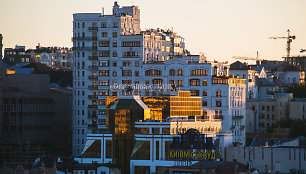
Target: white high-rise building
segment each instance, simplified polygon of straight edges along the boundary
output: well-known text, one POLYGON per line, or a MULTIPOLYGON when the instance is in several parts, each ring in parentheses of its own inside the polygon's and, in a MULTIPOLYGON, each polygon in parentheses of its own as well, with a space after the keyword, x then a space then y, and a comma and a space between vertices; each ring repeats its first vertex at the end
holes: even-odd
POLYGON ((74 61, 73 84, 74 82, 73 139, 73 155, 79 155, 82 151, 87 139, 87 134, 98 133, 103 133, 106 129, 106 114, 107 96, 119 96, 123 94, 123 90, 117 87, 121 85, 142 85, 147 87, 140 89, 134 89, 134 93, 144 96, 160 95, 165 93, 164 89, 159 88, 159 86, 170 84, 175 84, 177 90, 185 90, 191 91, 191 95, 196 96, 202 96, 203 110, 203 116, 213 118, 222 118, 222 131, 233 134, 233 141, 236 142, 244 143, 245 133, 245 85, 242 79, 229 78, 229 65, 226 63, 208 62, 204 56, 195 55, 189 55, 182 37, 170 30, 165 31, 160 29, 141 31, 140 26, 140 11, 137 6, 120 7, 115 1, 112 15, 106 15, 99 13, 88 13, 74 14, 73 29, 74 61), (155 88, 148 88, 148 86, 155 86, 155 88))

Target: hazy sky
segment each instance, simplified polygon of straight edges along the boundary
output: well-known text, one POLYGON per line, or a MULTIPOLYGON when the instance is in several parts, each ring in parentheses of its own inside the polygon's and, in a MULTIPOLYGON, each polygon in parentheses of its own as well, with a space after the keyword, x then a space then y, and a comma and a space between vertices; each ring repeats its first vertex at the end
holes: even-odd
MULTIPOLYGON (((137 5, 141 10, 141 27, 143 30, 147 28, 171 28, 185 38, 186 46, 193 55, 203 51, 210 60, 230 60, 232 56, 244 56, 255 57, 257 49, 262 58, 281 60, 281 57, 286 55, 286 39, 275 40, 267 39, 271 36, 287 36, 287 28, 297 37, 292 44, 292 54, 296 55, 300 54, 299 49, 306 49, 306 0, 188 0, 119 0, 119 5, 137 5)), ((39 43, 43 46, 72 46, 71 38, 72 36, 72 14, 84 12, 101 12, 104 6, 106 15, 111 13, 114 0, 0 0, 0 32, 4 37, 4 47, 13 47, 16 45, 24 45, 28 48, 33 48, 39 43)))

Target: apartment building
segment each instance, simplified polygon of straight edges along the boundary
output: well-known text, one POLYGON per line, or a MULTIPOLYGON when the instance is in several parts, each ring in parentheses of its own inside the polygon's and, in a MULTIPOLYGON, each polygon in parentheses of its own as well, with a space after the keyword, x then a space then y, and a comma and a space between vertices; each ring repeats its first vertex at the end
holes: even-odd
POLYGON ((3 61, 10 66, 10 65, 14 65, 19 63, 30 62, 30 56, 26 54, 25 46, 17 46, 16 44, 15 48, 5 48, 4 52, 4 56, 3 61))
POLYGON ((176 33, 170 30, 152 29, 141 32, 140 25, 140 9, 136 6, 121 7, 115 1, 112 15, 106 15, 99 13, 86 13, 74 14, 73 29, 74 70, 73 75, 74 90, 73 109, 73 125, 74 129, 73 134, 73 147, 74 155, 79 155, 82 151, 87 139, 87 134, 103 133, 106 129, 106 108, 108 96, 120 96, 125 95, 125 86, 132 85, 134 89, 133 93, 142 96, 149 96, 170 95, 171 91, 177 91, 182 90, 191 92, 191 96, 197 96, 202 97, 202 115, 206 117, 217 118, 223 118, 222 130, 235 135, 234 141, 244 144, 245 124, 245 101, 246 89, 244 79, 233 78, 229 76, 229 64, 222 62, 210 62, 202 55, 190 55, 188 51, 185 47, 184 39, 176 33))

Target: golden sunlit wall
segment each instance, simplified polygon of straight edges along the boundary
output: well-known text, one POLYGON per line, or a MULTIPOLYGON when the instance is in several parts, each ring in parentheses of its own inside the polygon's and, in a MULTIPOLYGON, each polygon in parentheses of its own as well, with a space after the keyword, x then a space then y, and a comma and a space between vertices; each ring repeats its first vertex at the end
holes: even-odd
POLYGON ((179 95, 177 96, 170 97, 170 117, 180 117, 197 116, 201 116, 202 104, 202 98, 200 97, 190 97, 190 91, 179 91, 179 95))
POLYGON ((170 97, 141 97, 141 99, 146 105, 150 110, 150 119, 153 120, 160 120, 165 119, 170 116, 169 113, 169 107, 170 97))

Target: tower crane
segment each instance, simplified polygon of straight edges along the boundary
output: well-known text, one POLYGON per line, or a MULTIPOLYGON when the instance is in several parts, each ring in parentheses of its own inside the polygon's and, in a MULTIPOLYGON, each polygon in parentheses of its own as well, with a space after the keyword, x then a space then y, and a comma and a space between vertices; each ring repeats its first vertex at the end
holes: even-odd
POLYGON ((287 33, 288 31, 288 36, 284 37, 269 37, 269 39, 287 39, 287 48, 286 49, 287 53, 287 57, 290 57, 290 49, 291 51, 290 45, 292 41, 297 37, 293 35, 293 36, 290 35, 290 31, 288 28, 287 33))

